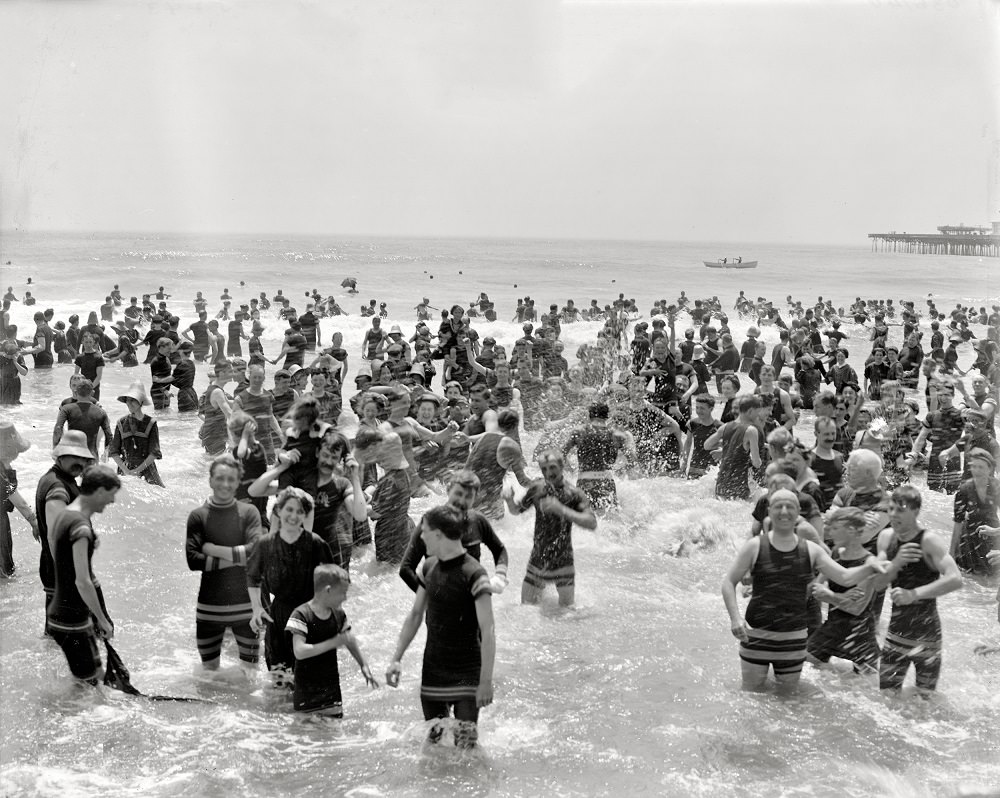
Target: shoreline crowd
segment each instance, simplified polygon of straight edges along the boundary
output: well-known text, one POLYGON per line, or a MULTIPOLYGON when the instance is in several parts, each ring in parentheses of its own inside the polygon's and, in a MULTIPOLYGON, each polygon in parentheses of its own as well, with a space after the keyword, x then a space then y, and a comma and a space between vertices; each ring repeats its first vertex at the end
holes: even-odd
POLYGON ((764 690, 771 671, 779 690, 794 690, 806 661, 821 667, 834 657, 849 660, 858 673, 877 673, 882 690, 899 689, 911 664, 921 692, 937 687, 943 641, 936 601, 970 578, 993 584, 1000 568, 996 420, 1000 365, 1000 307, 939 310, 934 303, 858 299, 847 309, 786 298, 784 307, 739 294, 731 311, 752 326, 738 348, 719 298, 657 300, 644 321, 634 301, 625 297, 579 309, 571 299, 540 314, 530 296, 519 300, 513 315, 523 334, 510 342, 478 334, 476 320, 495 321, 497 310, 488 296, 440 311, 422 299, 409 337, 376 299, 360 307, 369 320, 353 370, 342 332, 329 331, 344 312, 336 298, 309 291, 301 314, 282 290, 237 305, 226 288, 213 319, 201 291, 193 300, 195 320, 185 326, 165 289, 125 301, 117 284, 98 311, 57 321, 51 309, 34 312, 35 330, 26 338, 9 322, 12 302, 37 302, 8 288, 0 315, 0 405, 19 405, 29 355, 36 370, 73 366, 69 395, 59 407, 53 430, 53 466, 36 485, 34 507, 22 495, 12 463, 28 447, 12 422, 0 421, 0 572, 14 573, 10 513, 20 512, 39 543, 46 632, 61 646, 74 677, 96 684, 103 670, 97 642, 115 634, 91 560, 98 541, 93 518, 113 503, 126 475, 169 489, 156 466, 164 451, 156 416, 169 408, 200 417, 211 497, 188 518, 185 551, 188 567, 202 573, 196 608, 196 644, 205 669, 218 669, 226 630, 232 630, 244 668, 257 670, 263 631, 264 658, 276 684, 290 687, 295 710, 342 716, 338 648, 348 649, 368 684, 379 686, 344 613, 352 558, 367 546, 415 592, 384 679, 397 687, 402 658, 422 625, 428 626, 420 693, 424 720, 456 717, 455 744, 474 746, 479 709, 492 703, 496 635, 491 598, 508 586, 509 557, 491 522, 534 509, 534 540, 521 588, 522 603, 538 603, 550 583, 565 607, 575 602, 572 526, 594 529, 617 504, 616 481, 624 477, 712 479, 719 500, 747 502, 753 531, 724 577, 721 592, 740 651, 744 689, 764 690), (925 470, 927 489, 956 497, 950 540, 920 525, 921 493, 910 476, 925 470), (117 399, 127 411, 113 424, 100 400, 104 372, 114 362, 139 374, 117 399), (568 353, 562 330, 581 321, 599 322, 596 337, 568 353), (850 363, 844 321, 871 346, 855 369, 850 363), (287 324, 278 353, 265 354, 264 319, 287 324), (440 496, 442 501, 416 521, 409 515, 411 498, 440 496), (804 413, 814 421, 815 445, 807 448, 793 433, 804 413), (528 474, 525 433, 538 434, 536 479, 528 474), (972 345, 976 360, 966 372, 959 367, 959 346, 972 345), (878 628, 886 595, 893 606, 885 635, 878 628), (479 561, 484 545, 495 560, 492 576, 479 561), (760 331, 776 329, 778 341, 769 350, 760 331), (569 456, 576 459, 576 480, 566 479, 569 456), (751 601, 741 617, 739 591, 751 601))

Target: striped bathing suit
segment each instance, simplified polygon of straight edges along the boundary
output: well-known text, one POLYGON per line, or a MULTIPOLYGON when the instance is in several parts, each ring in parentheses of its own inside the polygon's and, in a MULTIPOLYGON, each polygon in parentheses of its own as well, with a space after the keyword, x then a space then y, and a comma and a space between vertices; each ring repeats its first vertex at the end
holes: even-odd
POLYGON ((740 644, 740 658, 748 663, 773 667, 774 673, 778 675, 800 672, 806 656, 808 586, 814 575, 806 541, 799 538, 797 546, 787 553, 773 547, 768 533, 759 536, 759 552, 752 570, 753 596, 747 608, 745 618, 750 640, 740 644))
POLYGON ((252 608, 247 587, 246 563, 262 533, 259 511, 250 504, 235 501, 221 506, 210 499, 190 513, 187 524, 186 553, 188 568, 202 572, 196 611, 196 635, 199 654, 203 663, 219 659, 226 628, 231 628, 238 646, 240 659, 248 663, 257 663, 259 658, 259 642, 257 634, 250 627, 252 608), (220 561, 203 553, 202 546, 209 542, 231 548, 234 567, 220 568, 220 561))

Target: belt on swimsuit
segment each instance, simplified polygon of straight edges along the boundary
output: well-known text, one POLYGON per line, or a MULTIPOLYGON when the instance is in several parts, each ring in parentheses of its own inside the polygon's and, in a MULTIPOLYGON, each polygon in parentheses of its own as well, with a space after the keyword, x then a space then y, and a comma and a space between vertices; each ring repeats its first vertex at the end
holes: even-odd
POLYGON ((603 470, 601 471, 583 471, 578 474, 578 479, 587 479, 591 480, 608 479, 613 479, 614 477, 613 472, 609 470, 603 470))

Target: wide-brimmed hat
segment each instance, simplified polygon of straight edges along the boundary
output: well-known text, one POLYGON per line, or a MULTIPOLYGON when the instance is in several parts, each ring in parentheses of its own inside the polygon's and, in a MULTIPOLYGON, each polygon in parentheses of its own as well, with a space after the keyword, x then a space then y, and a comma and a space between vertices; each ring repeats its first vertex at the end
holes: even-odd
POLYGON ((25 440, 17 430, 13 422, 3 420, 0 424, 0 460, 7 462, 12 461, 17 455, 26 451, 30 448, 30 443, 25 440))
POLYGON ((137 381, 131 384, 124 394, 117 396, 118 401, 125 403, 127 399, 132 399, 138 402, 142 407, 151 403, 147 396, 146 391, 142 383, 137 381))
POLYGON ((397 324, 398 325, 392 325, 389 331, 389 335, 397 334, 402 335, 401 327, 397 324))
POLYGON ((83 431, 77 430, 68 430, 64 432, 58 444, 52 449, 52 456, 57 459, 63 456, 74 456, 89 459, 95 459, 94 453, 90 449, 87 442, 87 436, 83 431))

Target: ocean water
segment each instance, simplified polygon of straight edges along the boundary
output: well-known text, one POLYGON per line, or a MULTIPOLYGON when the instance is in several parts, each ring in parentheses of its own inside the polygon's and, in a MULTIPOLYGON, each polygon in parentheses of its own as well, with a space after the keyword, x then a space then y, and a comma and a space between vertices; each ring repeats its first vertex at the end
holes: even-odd
MULTIPOLYGON (((59 648, 42 638, 42 594, 36 576, 37 546, 19 515, 12 516, 18 576, 0 585, 0 788, 4 795, 286 795, 415 796, 652 795, 683 796, 934 796, 996 792, 1000 784, 1000 658, 974 655, 975 643, 999 637, 993 589, 972 582, 939 601, 945 634, 944 669, 936 699, 883 698, 872 683, 841 670, 805 672, 803 695, 787 699, 740 693, 738 655, 718 589, 724 572, 749 530, 749 507, 714 500, 712 481, 641 480, 620 482, 621 510, 593 531, 575 530, 578 606, 562 612, 550 592, 541 607, 521 607, 518 590, 531 545, 532 513, 497 524, 511 557, 511 586, 495 602, 498 644, 494 704, 481 714, 481 752, 426 751, 418 695, 422 631, 407 654, 400 689, 367 690, 353 664, 341 657, 346 719, 338 723, 295 718, 285 698, 240 677, 231 645, 223 656, 233 666, 211 681, 200 675, 194 640, 194 607, 199 575, 186 570, 183 548, 186 514, 208 494, 206 461, 195 436, 199 421, 170 412, 159 415, 166 490, 128 478, 116 504, 95 522, 103 541, 94 561, 117 626, 116 645, 144 692, 200 696, 209 704, 151 703, 111 691, 81 692, 72 684, 59 648)), ((858 296, 986 304, 1000 297, 995 260, 873 253, 866 248, 562 241, 499 241, 6 234, 0 240, 0 288, 28 289, 59 318, 96 309, 115 282, 127 297, 165 286, 186 327, 197 289, 212 301, 227 287, 237 301, 282 287, 292 297, 314 288, 338 296, 349 313, 371 298, 388 304, 391 322, 413 331, 413 307, 424 296, 439 308, 474 300, 485 290, 496 303, 501 321, 476 327, 509 345, 519 333, 511 318, 516 297, 530 295, 543 310, 550 302, 606 303, 622 292, 646 311, 654 298, 718 296, 730 307, 739 290, 773 299, 830 297, 843 306, 858 296), (754 272, 706 270, 700 261, 739 256, 761 262, 754 272), (357 277, 359 295, 343 297, 340 281, 357 277)), ((384 672, 412 595, 395 574, 377 570, 368 553, 358 563, 346 609, 375 673, 384 672)), ((31 500, 38 476, 50 466, 51 429, 72 369, 64 366, 24 378, 24 406, 4 411, 34 445, 16 461, 23 494, 31 500)), ((366 321, 354 315, 322 321, 323 340, 339 329, 355 366, 366 321)), ((138 375, 148 384, 147 369, 106 368, 104 402, 114 420, 125 411, 112 397, 138 375)), ((925 492, 924 523, 947 535, 952 527, 949 498, 925 492)), ((568 351, 595 336, 597 325, 583 322, 563 329, 568 351)), ((265 350, 276 355, 283 325, 266 315, 265 350)), ((866 330, 847 324, 855 357, 865 350, 866 330)), ((16 306, 11 319, 29 335, 31 310, 16 306)), ((811 441, 808 413, 798 431, 811 441)), ((415 516, 433 502, 422 499, 411 508, 415 516)), ((960 364, 972 362, 971 348, 962 347, 960 364)), ((738 340, 747 323, 733 319, 738 340)))

